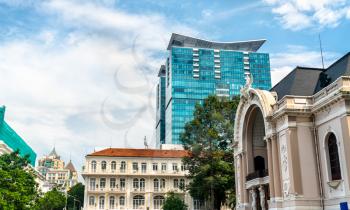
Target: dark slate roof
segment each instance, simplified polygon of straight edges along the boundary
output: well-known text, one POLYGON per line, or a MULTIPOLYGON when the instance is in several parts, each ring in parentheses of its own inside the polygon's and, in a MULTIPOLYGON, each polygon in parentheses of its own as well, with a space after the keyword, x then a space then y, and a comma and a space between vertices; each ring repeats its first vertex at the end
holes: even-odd
POLYGON ((285 95, 308 96, 313 95, 329 84, 333 82, 341 76, 350 76, 350 52, 325 69, 319 68, 297 67, 285 77, 270 90, 277 93, 279 99, 283 98, 285 95))
POLYGON ((348 53, 339 59, 325 70, 324 73, 323 78, 319 78, 321 79, 319 80, 316 88, 315 91, 316 92, 320 91, 322 88, 331 83, 341 76, 350 76, 350 52, 348 52, 348 53), (324 83, 326 84, 321 84, 324 83))
POLYGON ((170 50, 172 46, 182 47, 199 48, 209 48, 216 49, 231 50, 244 51, 255 52, 264 44, 266 40, 265 39, 257 40, 244 41, 232 42, 222 42, 210 41, 196 38, 188 36, 173 33, 170 40, 168 45, 167 50, 170 50))
POLYGON ((275 91, 277 94, 279 99, 286 95, 293 95, 304 96, 313 95, 317 82, 319 78, 319 75, 322 71, 322 69, 315 68, 301 67, 297 67, 293 70, 285 77, 271 89, 271 91, 275 91))

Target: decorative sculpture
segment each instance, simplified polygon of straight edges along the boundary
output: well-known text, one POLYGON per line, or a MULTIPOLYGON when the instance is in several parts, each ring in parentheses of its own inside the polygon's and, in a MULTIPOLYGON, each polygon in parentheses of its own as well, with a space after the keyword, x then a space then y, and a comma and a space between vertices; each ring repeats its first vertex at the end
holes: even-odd
POLYGON ((249 96, 249 88, 250 90, 253 82, 253 79, 250 73, 248 72, 245 73, 245 78, 246 82, 243 88, 241 88, 240 93, 241 91, 241 96, 245 97, 246 98, 250 97, 249 96))
POLYGON ((259 188, 260 200, 261 210, 266 210, 265 204, 266 206, 265 199, 265 191, 263 186, 261 185, 259 188))
POLYGON ((257 201, 257 194, 255 190, 256 189, 254 189, 250 190, 250 191, 252 198, 252 202, 251 207, 252 205, 252 210, 257 210, 256 199, 257 201))

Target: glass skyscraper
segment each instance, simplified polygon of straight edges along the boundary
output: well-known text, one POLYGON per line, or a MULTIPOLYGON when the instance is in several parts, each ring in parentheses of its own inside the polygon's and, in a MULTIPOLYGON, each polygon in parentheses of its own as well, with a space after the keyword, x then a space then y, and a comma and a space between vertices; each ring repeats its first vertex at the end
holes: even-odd
POLYGON ((172 34, 168 47, 169 55, 164 66, 162 66, 159 74, 159 78, 157 104, 157 145, 164 144, 181 144, 179 137, 184 128, 185 123, 192 119, 195 104, 200 103, 210 95, 214 94, 219 96, 230 97, 240 94, 240 89, 245 83, 244 75, 248 71, 253 78, 253 87, 265 90, 271 89, 271 82, 269 54, 256 52, 266 40, 261 40, 223 43, 221 42, 214 42, 176 34, 172 34), (162 127, 164 122, 164 130, 162 127))

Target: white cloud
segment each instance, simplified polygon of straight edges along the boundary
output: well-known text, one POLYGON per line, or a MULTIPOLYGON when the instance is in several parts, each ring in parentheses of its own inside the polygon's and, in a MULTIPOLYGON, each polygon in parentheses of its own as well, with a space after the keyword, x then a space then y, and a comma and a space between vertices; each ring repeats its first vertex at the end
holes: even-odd
MULTIPOLYGON (((10 124, 33 148, 40 156, 49 152, 54 143, 59 153, 67 160, 70 154, 80 170, 81 165, 85 154, 92 152, 94 147, 123 147, 127 146, 138 147, 142 145, 143 137, 147 136, 151 145, 155 145, 155 113, 154 109, 156 76, 160 65, 166 60, 158 54, 164 53, 171 32, 186 33, 194 36, 197 32, 184 25, 169 20, 165 17, 160 15, 141 15, 128 13, 99 4, 93 2, 61 0, 57 1, 45 1, 36 7, 37 11, 44 15, 53 18, 56 25, 49 25, 35 35, 24 38, 13 38, 0 43, 0 67, 2 80, 0 84, 0 89, 5 90, 0 95, 0 103, 7 106, 6 119, 10 124), (108 125, 101 116, 101 108, 104 101, 106 117, 110 121, 108 125), (120 84, 115 84, 114 75, 118 70, 118 80, 120 84)), ((18 1, 14 6, 21 3, 18 1)))
POLYGON ((314 27, 318 28, 327 27, 335 27, 339 25, 341 20, 346 16, 347 11, 350 7, 349 1, 343 0, 281 0, 262 0, 267 4, 272 6, 272 12, 277 15, 277 17, 283 27, 292 30, 299 30, 314 27))
MULTIPOLYGON (((270 54, 272 85, 276 84, 289 73, 297 66, 310 67, 322 68, 322 62, 320 52, 316 51, 310 50, 302 46, 297 46, 293 45, 287 47, 286 51, 282 53, 272 53, 270 54)), ((339 56, 337 53, 331 52, 324 52, 324 56, 325 66, 326 67, 334 62, 339 56)))

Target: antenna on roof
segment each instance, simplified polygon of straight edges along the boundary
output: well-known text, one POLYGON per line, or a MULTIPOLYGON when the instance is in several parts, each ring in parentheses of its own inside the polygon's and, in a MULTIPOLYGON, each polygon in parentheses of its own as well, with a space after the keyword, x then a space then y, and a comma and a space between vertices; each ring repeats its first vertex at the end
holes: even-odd
POLYGON ((148 149, 148 145, 147 140, 145 135, 144 138, 144 143, 145 149, 148 149))
POLYGON ((320 50, 322 62, 322 67, 324 70, 324 63, 323 52, 321 39, 320 32, 319 34, 319 40, 320 50))

